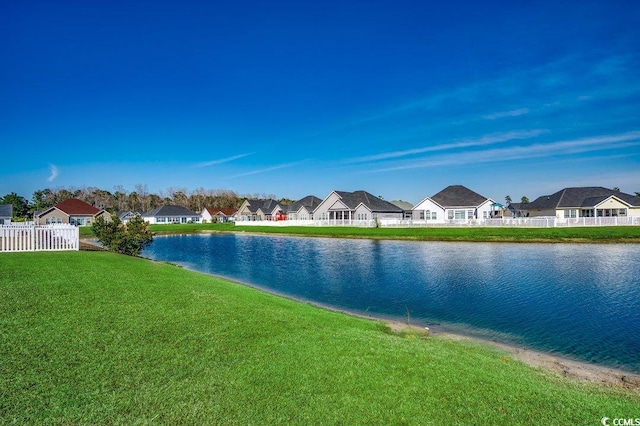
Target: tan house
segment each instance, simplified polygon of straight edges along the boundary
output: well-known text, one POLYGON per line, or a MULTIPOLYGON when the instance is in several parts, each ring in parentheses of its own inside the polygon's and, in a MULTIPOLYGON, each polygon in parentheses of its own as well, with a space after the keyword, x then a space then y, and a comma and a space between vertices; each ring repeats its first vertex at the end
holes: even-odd
POLYGON ((275 220, 280 218, 284 215, 284 211, 277 201, 272 199, 246 199, 236 213, 236 221, 252 221, 275 220))
POLYGON ((102 216, 106 220, 110 220, 111 216, 108 212, 97 208, 79 199, 71 198, 55 205, 39 213, 35 217, 36 223, 41 225, 46 224, 70 224, 78 226, 90 226, 97 218, 102 216))

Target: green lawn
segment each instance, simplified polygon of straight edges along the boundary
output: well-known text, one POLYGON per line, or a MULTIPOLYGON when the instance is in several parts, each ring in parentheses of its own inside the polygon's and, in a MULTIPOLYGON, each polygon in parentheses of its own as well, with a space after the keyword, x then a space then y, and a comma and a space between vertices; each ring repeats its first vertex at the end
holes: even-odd
POLYGON ((353 317, 281 298, 230 282, 170 265, 106 252, 53 252, 45 253, 4 253, 0 257, 0 424, 326 424, 599 424, 601 417, 639 417, 640 393, 572 382, 522 364, 493 347, 435 337, 421 338, 414 334, 397 335, 378 322, 353 317))
MULTIPOLYGON (((347 227, 281 227, 259 226, 244 226, 228 223, 224 224, 187 224, 149 225, 152 231, 159 234, 182 233, 219 232, 247 232, 270 233, 330 237, 396 239, 432 241, 470 241, 493 242, 621 242, 640 243, 640 226, 551 228, 490 228, 476 227, 454 228, 369 228, 347 227)), ((90 227, 80 227, 80 234, 83 238, 93 235, 90 227)))

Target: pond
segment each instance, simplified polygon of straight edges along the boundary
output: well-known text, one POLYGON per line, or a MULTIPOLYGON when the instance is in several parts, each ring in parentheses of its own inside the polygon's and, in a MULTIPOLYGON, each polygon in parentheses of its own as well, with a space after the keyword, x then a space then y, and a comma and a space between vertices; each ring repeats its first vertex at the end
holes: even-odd
POLYGON ((399 320, 440 330, 494 340, 633 372, 640 373, 640 244, 543 244, 412 242, 226 234, 222 235, 183 235, 158 237, 142 254, 148 258, 176 263, 191 269, 224 277, 297 299, 369 316, 399 320))

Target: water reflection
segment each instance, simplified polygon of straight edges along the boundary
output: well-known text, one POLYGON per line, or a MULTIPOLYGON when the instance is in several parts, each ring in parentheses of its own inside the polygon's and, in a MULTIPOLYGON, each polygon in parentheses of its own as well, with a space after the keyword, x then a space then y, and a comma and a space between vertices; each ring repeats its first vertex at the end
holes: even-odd
POLYGON ((360 313, 404 320, 410 315, 412 322, 427 325, 437 324, 450 331, 468 333, 634 371, 640 372, 640 245, 606 245, 407 242, 262 236, 236 234, 215 236, 178 236, 160 237, 143 253, 147 257, 179 263, 189 268, 230 278, 294 297, 360 313))

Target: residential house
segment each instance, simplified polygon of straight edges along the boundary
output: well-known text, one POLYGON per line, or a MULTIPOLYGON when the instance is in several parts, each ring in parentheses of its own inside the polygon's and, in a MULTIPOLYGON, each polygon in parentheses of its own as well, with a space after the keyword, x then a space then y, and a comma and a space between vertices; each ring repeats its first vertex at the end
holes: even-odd
POLYGON ((236 221, 251 221, 274 220, 284 215, 285 211, 276 200, 270 199, 247 199, 241 205, 236 214, 236 221))
POLYGON ((11 204, 0 204, 0 225, 6 224, 10 224, 12 219, 13 213, 13 205, 11 204))
POLYGON ((141 213, 139 212, 127 211, 123 211, 121 212, 117 212, 117 216, 123 224, 129 223, 128 222, 128 221, 135 217, 140 217, 141 213))
POLYGON ((541 196, 529 203, 521 205, 521 209, 526 212, 529 217, 550 216, 558 218, 599 217, 640 217, 640 197, 615 190, 602 187, 568 187, 550 195, 541 196))
POLYGON ((319 205, 322 201, 321 199, 313 195, 309 195, 295 202, 291 205, 286 207, 286 211, 288 220, 312 220, 314 217, 314 211, 319 205))
POLYGON ((223 223, 233 221, 235 221, 236 217, 237 209, 233 208, 228 208, 208 207, 203 210, 200 215, 203 223, 212 222, 223 223))
POLYGON ((360 221, 382 219, 402 219, 404 213, 403 209, 393 204, 362 190, 353 192, 333 191, 319 204, 314 213, 314 220, 343 221, 360 221))
POLYGON ((461 185, 451 185, 434 195, 426 198, 414 206, 413 211, 413 220, 424 220, 430 223, 445 223, 449 221, 468 221, 482 219, 488 219, 499 216, 500 209, 498 204, 491 199, 481 195, 461 185))
POLYGON ((521 206, 525 206, 528 204, 526 203, 508 203, 507 207, 506 208, 506 212, 507 212, 514 218, 526 217, 526 211, 522 211, 523 207, 521 206))
POLYGON ((193 223, 200 223, 201 217, 196 213, 182 206, 176 205, 165 205, 146 212, 141 215, 144 220, 150 224, 160 224, 193 223))
POLYGON ((36 224, 59 224, 64 223, 79 226, 89 226, 99 217, 103 217, 108 221, 112 216, 104 210, 95 207, 79 199, 72 198, 63 201, 47 209, 36 214, 35 219, 36 224))

